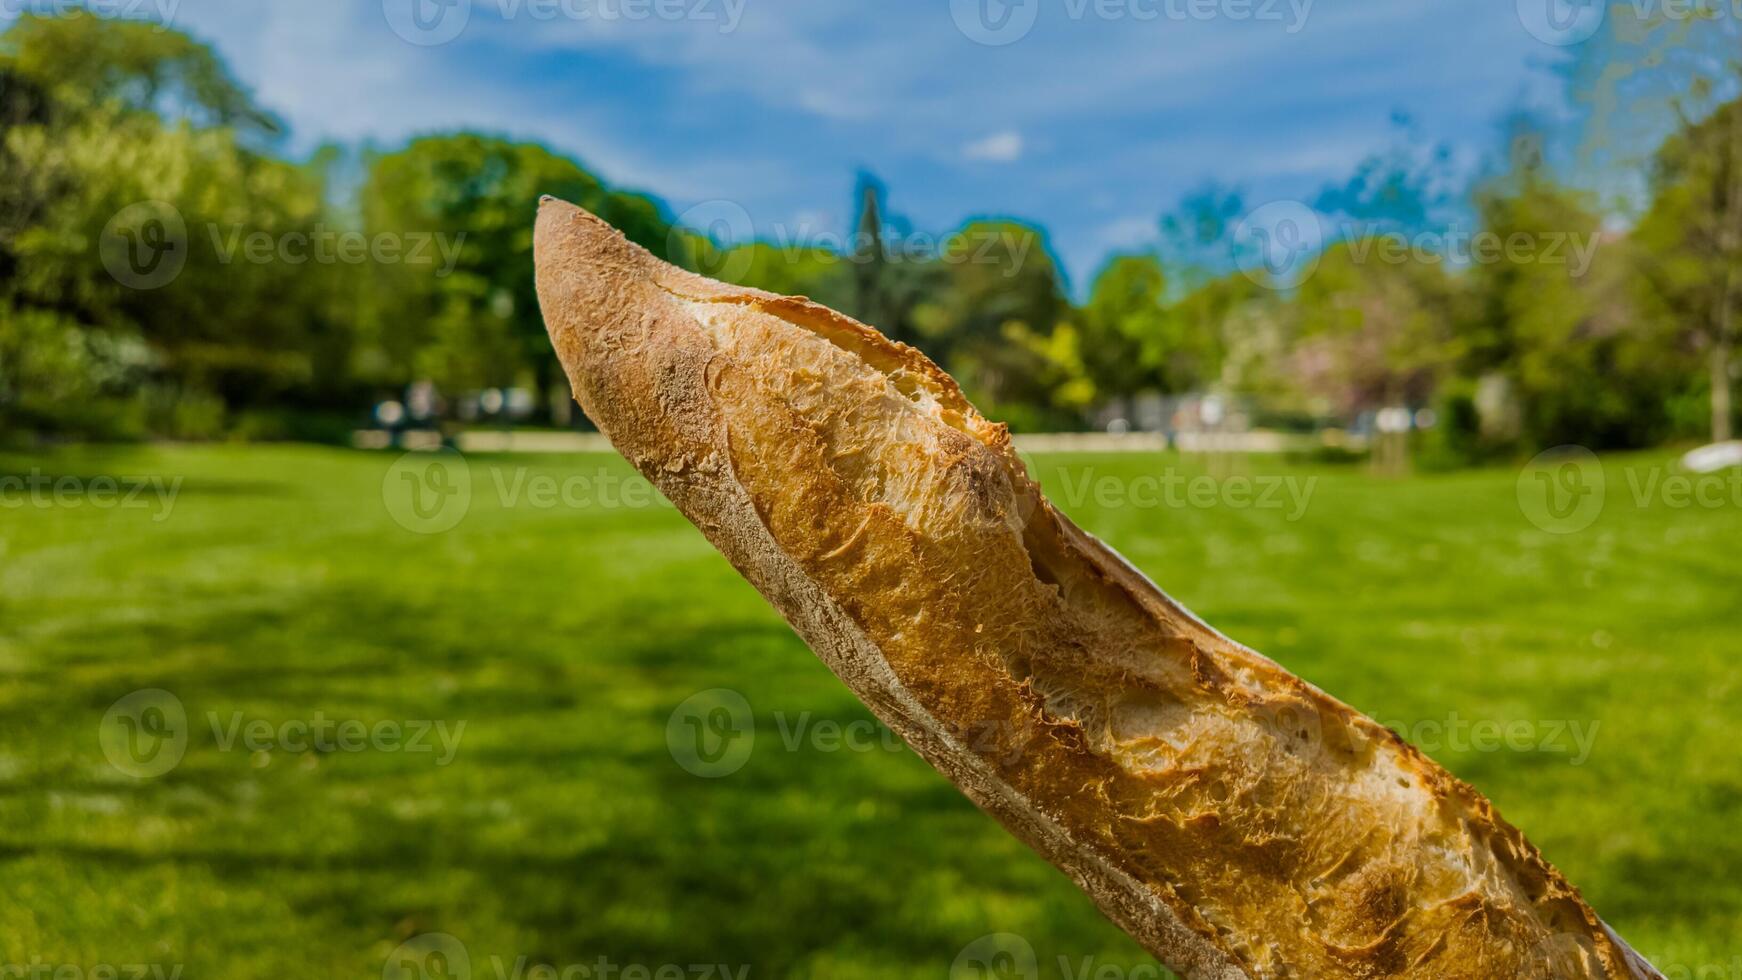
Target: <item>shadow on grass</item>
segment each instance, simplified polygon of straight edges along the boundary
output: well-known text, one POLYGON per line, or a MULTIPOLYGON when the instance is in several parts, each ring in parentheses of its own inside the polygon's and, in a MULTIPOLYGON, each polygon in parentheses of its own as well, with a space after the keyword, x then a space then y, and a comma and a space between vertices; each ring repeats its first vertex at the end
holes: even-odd
POLYGON ((34 491, 51 500, 62 484, 70 484, 68 491, 86 495, 93 487, 118 488, 118 493, 125 494, 137 487, 144 496, 150 497, 160 489, 166 493, 221 497, 288 498, 305 495, 295 483, 279 481, 188 478, 180 475, 170 476, 145 470, 132 472, 92 472, 86 471, 44 472, 39 469, 0 468, 0 487, 11 500, 21 500, 34 491))
MULTIPOLYGON (((609 648, 580 640, 561 622, 516 624, 517 648, 498 647, 492 610, 481 604, 345 586, 275 592, 236 608, 169 611, 121 637, 98 627, 67 626, 51 639, 80 669, 33 669, 14 675, 66 707, 31 715, 47 742, 78 746, 79 755, 0 791, 42 821, 14 823, 0 857, 49 861, 121 875, 165 865, 214 876, 227 891, 281 894, 307 926, 388 940, 416 928, 441 929, 534 961, 753 964, 755 975, 781 976, 832 950, 861 948, 943 974, 961 945, 983 933, 1012 928, 1079 955, 1130 948, 1059 874, 1028 853, 908 750, 834 753, 785 749, 768 719, 758 718, 766 750, 730 779, 702 780, 679 768, 666 750, 664 724, 674 706, 713 677, 730 676, 761 700, 845 723, 871 719, 774 618, 720 621, 679 598, 627 597, 588 626, 609 648), (472 720, 471 740, 445 769, 405 756, 348 757, 302 771, 290 757, 256 773, 244 753, 222 754, 200 716, 207 707, 247 706, 249 717, 305 719, 315 709, 371 718, 472 720), (93 777, 96 723, 116 697, 141 687, 165 687, 186 702, 193 728, 186 762, 157 779, 119 785, 93 777), (114 798, 116 838, 141 821, 172 828, 128 845, 86 827, 58 828, 46 797, 82 794, 114 798), (991 905, 1017 909, 997 921, 991 905)), ((25 722, 29 697, 0 716, 25 722)))

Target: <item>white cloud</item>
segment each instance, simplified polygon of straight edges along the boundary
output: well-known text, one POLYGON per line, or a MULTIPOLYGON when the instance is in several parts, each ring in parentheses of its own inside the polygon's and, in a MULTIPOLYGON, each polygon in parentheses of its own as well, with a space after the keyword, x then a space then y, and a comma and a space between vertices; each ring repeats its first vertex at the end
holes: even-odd
POLYGON ((1006 130, 988 136, 984 138, 966 143, 961 150, 963 155, 967 160, 1003 163, 1016 161, 1021 157, 1024 147, 1024 142, 1020 133, 1013 130, 1006 130))
MULTIPOLYGON (((779 158, 747 160, 681 159, 662 154, 619 124, 603 101, 588 93, 559 92, 534 98, 520 78, 504 73, 455 70, 449 47, 422 48, 405 43, 390 33, 378 2, 353 4, 331 0, 310 0, 306 7, 271 4, 232 5, 231 0, 180 0, 174 26, 215 42, 261 103, 291 124, 290 152, 302 152, 323 140, 370 141, 387 150, 420 133, 468 129, 540 141, 578 157, 582 163, 611 182, 679 201, 718 197, 721 182, 737 187, 778 172, 779 158)), ((485 14, 498 6, 479 0, 469 32, 488 33, 494 24, 485 14)))
POLYGON ((1157 237, 1157 226, 1155 218, 1134 215, 1117 218, 1104 224, 1097 229, 1094 235, 1095 244, 1106 250, 1130 250, 1152 244, 1157 237))
POLYGON ((704 200, 729 197, 751 210, 759 225, 840 204, 831 226, 849 224, 852 173, 864 169, 890 181, 898 211, 927 226, 944 227, 967 213, 1019 213, 1047 224, 1066 263, 1084 273, 1110 249, 1140 245, 1181 191, 1208 177, 1243 186, 1256 198, 1308 195, 1390 139, 1388 109, 1402 106, 1467 152, 1491 134, 1493 113, 1515 102, 1529 79, 1559 80, 1529 65, 1541 45, 1521 28, 1510 5, 1480 13, 1434 4, 1324 5, 1298 34, 1259 19, 1113 20, 1046 3, 1033 33, 1006 49, 974 45, 956 27, 947 3, 855 5, 793 0, 684 0, 681 16, 606 16, 625 7, 601 0, 535 5, 526 0, 471 0, 469 27, 453 43, 422 48, 394 37, 380 0, 167 0, 179 9, 174 24, 215 42, 240 76, 292 124, 292 153, 329 138, 391 147, 412 134, 466 126, 543 141, 578 158, 612 182, 656 192, 677 211, 704 200))

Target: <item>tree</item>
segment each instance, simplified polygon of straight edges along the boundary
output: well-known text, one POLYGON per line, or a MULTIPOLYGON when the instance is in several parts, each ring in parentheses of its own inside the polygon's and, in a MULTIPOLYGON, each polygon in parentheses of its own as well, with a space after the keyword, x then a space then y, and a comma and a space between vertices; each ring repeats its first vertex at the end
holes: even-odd
POLYGON ((1083 325, 1084 359, 1102 397, 1122 400, 1146 391, 1175 395, 1217 385, 1228 340, 1223 331, 1232 324, 1231 310, 1217 301, 1229 296, 1216 279, 1170 303, 1168 277, 1156 253, 1113 256, 1095 277, 1087 302, 1077 317, 1083 325))
POLYGON ((1042 407, 1042 417, 1053 400, 1044 392, 1055 386, 1036 380, 1042 373, 1036 363, 1034 346, 1014 340, 1019 336, 1045 336, 1068 317, 1069 306, 1062 293, 1057 269, 1041 231, 1009 220, 972 222, 950 235, 934 265, 938 279, 913 312, 919 343, 932 357, 950 368, 972 394, 993 405, 1027 404, 1042 407))
POLYGON ((154 115, 170 122, 185 122, 195 129, 228 128, 257 146, 282 132, 281 121, 258 105, 209 45, 153 22, 102 17, 76 10, 58 18, 25 13, 0 38, 0 58, 17 77, 37 82, 40 97, 63 112, 76 114, 104 106, 130 113, 154 115))
POLYGON ((1449 365, 1454 348, 1451 318, 1453 286, 1440 264, 1411 260, 1393 262, 1378 259, 1383 242, 1368 239, 1335 243, 1324 251, 1314 274, 1301 285, 1294 306, 1299 347, 1296 363, 1300 383, 1338 414, 1352 415, 1381 408, 1426 405, 1440 372, 1449 365))
POLYGON ((860 175, 856 195, 859 211, 857 226, 845 256, 850 265, 851 290, 844 293, 836 291, 843 301, 841 308, 896 341, 921 346, 936 355, 923 336, 914 317, 923 303, 946 285, 946 278, 938 262, 940 255, 905 239, 900 233, 909 230, 906 221, 889 213, 884 204, 886 188, 870 174, 860 175), (892 243, 886 233, 892 230, 899 234, 892 243))
POLYGON ((0 158, 0 268, 11 271, 0 286, 0 412, 38 429, 73 421, 87 432, 110 424, 192 435, 213 434, 229 414, 293 395, 318 395, 343 374, 349 334, 332 307, 337 290, 326 273, 252 258, 238 251, 241 236, 262 235, 274 241, 322 222, 327 200, 319 171, 269 157, 251 146, 276 128, 207 48, 175 32, 132 22, 77 15, 60 19, 23 16, 0 39, 0 77, 6 79, 8 125, 0 158), (130 237, 167 276, 145 283, 104 262, 130 237), (105 412, 145 414, 136 422, 101 421, 105 412))
POLYGON ((1283 295, 1237 271, 1206 281, 1179 298, 1169 309, 1170 330, 1177 340, 1162 346, 1164 350, 1175 352, 1175 367, 1167 390, 1179 392, 1203 388, 1282 400, 1290 396, 1292 379, 1286 376, 1287 352, 1293 338, 1288 334, 1283 295))
POLYGON ((1323 188, 1314 203, 1315 211, 1351 225, 1347 233, 1333 237, 1354 237, 1392 233, 1409 236, 1441 229, 1448 223, 1456 194, 1450 146, 1426 143, 1409 116, 1398 112, 1392 119, 1395 135, 1391 147, 1362 159, 1348 181, 1323 188))
POLYGON ((1130 418, 1129 399, 1145 390, 1164 386, 1158 370, 1170 321, 1165 308, 1166 278, 1158 257, 1153 254, 1113 256, 1094 278, 1088 301, 1079 314, 1082 330, 1085 367, 1101 398, 1119 402, 1119 416, 1130 418))
POLYGON ((546 393, 562 383, 537 304, 531 236, 540 196, 548 194, 576 203, 611 223, 637 243, 663 255, 670 230, 657 204, 647 197, 613 190, 575 161, 539 146, 471 132, 418 138, 401 150, 372 157, 360 198, 365 229, 370 236, 428 237, 458 256, 454 262, 398 263, 375 270, 367 323, 370 347, 365 376, 379 384, 394 386, 425 377, 453 394, 485 387, 526 384, 546 393))
POLYGON ((1171 212, 1162 215, 1158 222, 1161 235, 1160 258, 1170 274, 1169 287, 1176 298, 1236 270, 1234 235, 1239 223, 1249 210, 1241 192, 1212 182, 1184 194, 1171 212))
POLYGON ((1713 441, 1732 439, 1735 412, 1732 397, 1735 368, 1735 318, 1742 299, 1742 100, 1726 103, 1704 119, 1690 123, 1664 143, 1657 155, 1651 181, 1652 203, 1634 233, 1641 257, 1641 271, 1655 299, 1679 327, 1679 333, 1705 355, 1710 409, 1710 434, 1713 441))
MULTIPOLYGON (((1296 383, 1323 408, 1346 417, 1382 410, 1413 410, 1429 403, 1437 382, 1456 357, 1452 310, 1454 289, 1441 264, 1407 257, 1398 262, 1382 237, 1334 242, 1320 257, 1314 274, 1302 283, 1294 300, 1296 347, 1291 362, 1296 383)), ((1380 431, 1374 461, 1383 468, 1398 469, 1404 465, 1403 432, 1380 431)))
POLYGON ((1637 308, 1630 283, 1637 253, 1621 235, 1605 233, 1591 193, 1567 188, 1555 180, 1527 126, 1513 133, 1510 168, 1478 187, 1474 199, 1483 234, 1505 250, 1476 263, 1468 274, 1469 304, 1461 318, 1463 374, 1502 383, 1495 390, 1510 390, 1516 403, 1517 433, 1489 432, 1489 443, 1518 438, 1526 450, 1571 443, 1597 448, 1649 445, 1666 434, 1665 394, 1675 388, 1674 354, 1658 327, 1637 308))

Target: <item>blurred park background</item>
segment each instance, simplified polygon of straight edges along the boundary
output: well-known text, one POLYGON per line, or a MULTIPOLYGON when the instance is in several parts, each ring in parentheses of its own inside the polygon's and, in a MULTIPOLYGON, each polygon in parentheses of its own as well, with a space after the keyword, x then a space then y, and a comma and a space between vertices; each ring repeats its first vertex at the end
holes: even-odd
MULTIPOLYGON (((721 187, 664 200, 621 165, 608 175, 519 125, 423 130, 399 140, 309 140, 243 81, 253 70, 144 2, 0 11, 0 836, 11 900, 0 911, 0 967, 155 966, 187 975, 584 976, 691 976, 966 977, 965 952, 992 933, 1021 937, 1045 976, 1143 977, 1154 966, 1074 891, 890 738, 673 510, 588 434, 548 346, 533 290, 530 229, 540 194, 583 204, 668 261, 732 282, 815 297, 928 352, 984 410, 1029 440, 1031 465, 1056 502, 1214 624, 1400 731, 1489 794, 1667 976, 1742 979, 1742 769, 1736 643, 1742 469, 1720 447, 1689 468, 1686 450, 1734 439, 1735 317, 1742 302, 1742 24, 1729 7, 1549 3, 1547 20, 1505 10, 1548 88, 1492 105, 1480 139, 1440 139, 1406 104, 1419 79, 1349 74, 1349 91, 1397 86, 1400 104, 1343 170, 1259 193, 1235 162, 1194 173, 1163 207, 1113 211, 1118 236, 1057 242, 1045 222, 983 203, 951 225, 905 214, 927 183, 881 172, 873 146, 813 214, 771 209, 736 162, 701 141, 682 152, 721 172, 721 187), (684 748, 686 704, 725 709, 746 753, 723 767, 684 748)), ((1028 4, 956 4, 936 18, 975 59, 1040 40, 1001 33, 1028 4)), ((976 187, 1027 152, 1035 138, 997 131, 962 148, 976 187)), ((441 52, 440 20, 397 20, 392 0, 373 10, 382 44, 441 52)), ((627 88, 553 92, 552 99, 632 106, 659 93, 627 88)), ((677 110, 644 125, 707 129, 677 110)), ((1286 44, 1337 48, 1309 25, 1286 44)), ((1055 220, 1091 204, 1062 195, 1055 220)))

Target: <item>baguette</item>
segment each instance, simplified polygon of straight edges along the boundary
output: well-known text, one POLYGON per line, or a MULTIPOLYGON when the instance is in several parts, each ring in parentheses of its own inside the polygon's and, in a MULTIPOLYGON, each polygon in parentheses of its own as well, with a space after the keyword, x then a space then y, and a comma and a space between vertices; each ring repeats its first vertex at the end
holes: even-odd
POLYGON ((534 233, 538 296, 550 336, 580 405, 622 454, 649 478, 768 600, 872 711, 985 811, 1072 878, 1107 915, 1170 968, 1188 978, 1641 978, 1661 976, 1602 923, 1576 890, 1487 801, 1390 731, 1207 626, 1044 500, 1000 425, 980 417, 948 375, 917 351, 813 302, 715 282, 662 262, 583 209, 545 197, 534 233))

